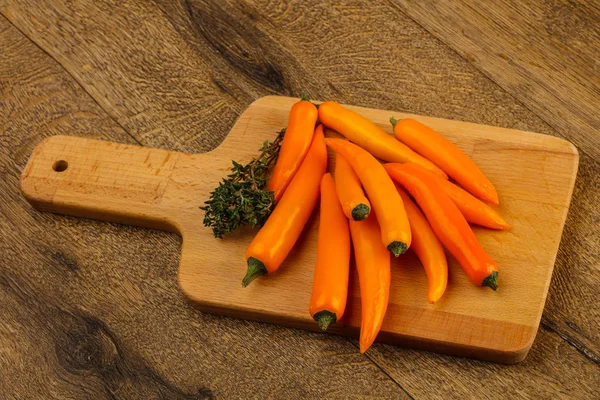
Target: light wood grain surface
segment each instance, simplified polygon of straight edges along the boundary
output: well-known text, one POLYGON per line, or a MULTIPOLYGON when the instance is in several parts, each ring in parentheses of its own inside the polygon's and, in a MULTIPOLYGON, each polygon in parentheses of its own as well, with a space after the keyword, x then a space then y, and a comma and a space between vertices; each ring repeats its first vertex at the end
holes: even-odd
POLYGON ((529 1, 524 8, 507 1, 468 8, 460 4, 389 1, 319 2, 89 1, 0 1, 0 97, 0 212, 0 253, 3 258, 0 277, 0 397, 5 398, 411 398, 595 398, 600 377, 600 311, 597 305, 600 263, 600 161, 598 157, 599 74, 597 64, 599 5, 595 2, 529 1), (516 366, 506 366, 378 344, 361 357, 353 340, 201 313, 188 306, 176 287, 181 240, 174 234, 42 213, 32 210, 18 191, 19 176, 34 147, 45 137, 66 134, 199 154, 218 146, 243 110, 254 100, 267 94, 298 95, 302 90, 319 99, 545 133, 575 142, 581 156, 578 176, 537 338, 527 359, 516 366))

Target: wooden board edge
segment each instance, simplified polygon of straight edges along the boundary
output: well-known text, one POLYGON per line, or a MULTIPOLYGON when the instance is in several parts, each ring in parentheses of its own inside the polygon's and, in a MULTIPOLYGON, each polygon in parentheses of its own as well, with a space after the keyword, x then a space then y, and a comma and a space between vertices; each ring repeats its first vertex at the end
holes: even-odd
POLYGON ((45 138, 35 146, 21 174, 19 182, 19 188, 22 194, 29 203, 36 209, 44 212, 52 203, 56 191, 55 187, 51 190, 40 191, 35 181, 34 177, 30 176, 36 159, 36 155, 43 151, 46 146, 51 143, 58 140, 63 140, 69 136, 58 135, 45 138))
MULTIPOLYGON (((436 339, 432 337, 426 338, 419 336, 381 331, 376 341, 382 343, 458 356, 505 364, 513 364, 523 361, 526 357, 535 339, 537 332, 537 327, 500 321, 492 321, 498 325, 494 328, 522 332, 521 340, 514 342, 509 346, 476 345, 465 342, 450 342, 436 339)), ((188 289, 188 281, 180 268, 178 272, 178 285, 182 294, 194 308, 202 312, 258 322, 271 324, 320 333, 337 335, 354 338, 359 338, 360 328, 347 325, 331 325, 327 332, 320 331, 318 325, 308 318, 308 305, 305 318, 291 315, 281 315, 272 310, 259 310, 251 306, 235 308, 226 306, 197 298, 194 291, 188 289)), ((461 317, 472 320, 476 323, 481 323, 479 318, 467 316, 461 317)))

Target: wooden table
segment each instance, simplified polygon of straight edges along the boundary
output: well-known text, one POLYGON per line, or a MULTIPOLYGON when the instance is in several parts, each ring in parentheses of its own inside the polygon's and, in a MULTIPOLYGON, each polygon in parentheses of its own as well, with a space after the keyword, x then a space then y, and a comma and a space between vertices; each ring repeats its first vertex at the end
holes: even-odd
POLYGON ((445 1, 293 1, 289 2, 115 1, 0 0, 0 276, 0 399, 61 398, 94 399, 313 398, 597 398, 600 385, 600 251, 600 3, 592 1, 576 3, 558 0, 453 2, 445 1), (223 140, 238 115, 256 98, 269 94, 298 95, 304 91, 313 98, 540 132, 568 139, 577 146, 581 155, 578 178, 538 336, 526 361, 507 366, 378 344, 361 356, 355 340, 199 313, 187 305, 175 282, 181 240, 174 234, 36 212, 18 192, 19 176, 33 148, 44 138, 61 133, 196 153, 214 148, 223 140))

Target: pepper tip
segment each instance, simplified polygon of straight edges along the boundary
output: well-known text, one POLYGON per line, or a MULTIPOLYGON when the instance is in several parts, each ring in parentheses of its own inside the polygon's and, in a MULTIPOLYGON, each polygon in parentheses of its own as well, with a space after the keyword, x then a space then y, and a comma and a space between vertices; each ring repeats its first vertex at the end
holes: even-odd
POLYGON ((498 281, 497 283, 498 276, 498 271, 494 271, 486 277, 482 282, 482 286, 487 286, 491 288, 495 291, 498 289, 498 281))
POLYGON ((370 207, 365 204, 361 203, 352 209, 351 214, 353 220, 356 221, 360 221, 365 219, 369 216, 370 212, 370 207))
POLYGON ((245 276, 242 281, 242 287, 246 287, 255 279, 260 276, 268 273, 264 263, 257 259, 250 256, 247 261, 248 267, 247 272, 245 276))
POLYGON ((363 354, 369 349, 372 344, 374 340, 375 339, 363 340, 362 337, 359 341, 359 350, 361 354, 363 354))
POLYGON ((387 246, 387 250, 392 253, 395 257, 397 257, 407 251, 408 247, 405 243, 398 241, 393 241, 387 246))
POLYGON ((313 317, 315 321, 319 324, 319 326, 322 331, 326 331, 329 325, 336 322, 336 314, 331 312, 327 310, 323 310, 318 312, 313 316, 313 317))

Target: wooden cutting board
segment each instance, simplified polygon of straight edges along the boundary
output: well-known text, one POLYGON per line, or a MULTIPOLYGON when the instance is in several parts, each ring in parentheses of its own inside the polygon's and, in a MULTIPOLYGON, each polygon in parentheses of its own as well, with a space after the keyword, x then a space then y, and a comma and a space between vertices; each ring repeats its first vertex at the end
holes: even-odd
MULTIPOLYGON (((316 215, 309 221, 305 232, 284 264, 275 275, 259 278, 244 290, 240 284, 246 270, 244 253, 256 230, 244 229, 220 241, 214 238, 210 229, 203 227, 203 213, 199 208, 231 167, 231 159, 245 163, 255 156, 264 140, 273 140, 279 130, 286 126, 289 108, 298 99, 271 96, 258 99, 242 114, 223 143, 211 152, 193 155, 67 136, 57 136, 46 139, 36 147, 22 175, 21 189, 28 201, 39 210, 137 225, 181 233, 183 240, 178 279, 181 291, 202 311, 314 330, 319 329, 308 313, 316 251, 318 219, 316 215)), ((576 148, 567 141, 539 134, 408 114, 349 106, 391 133, 390 116, 415 118, 442 133, 472 157, 497 188, 501 204, 499 210, 512 229, 506 232, 474 228, 483 246, 499 264, 499 291, 473 286, 454 260, 450 258, 448 291, 436 305, 427 304, 427 281, 423 269, 411 252, 393 261, 390 303, 378 341, 505 363, 516 363, 525 358, 534 340, 542 313, 577 171, 578 155, 576 148)), ((358 336, 360 320, 360 302, 356 272, 352 267, 349 299, 346 314, 340 324, 330 327, 331 333, 358 336)))

